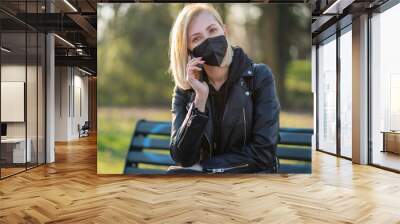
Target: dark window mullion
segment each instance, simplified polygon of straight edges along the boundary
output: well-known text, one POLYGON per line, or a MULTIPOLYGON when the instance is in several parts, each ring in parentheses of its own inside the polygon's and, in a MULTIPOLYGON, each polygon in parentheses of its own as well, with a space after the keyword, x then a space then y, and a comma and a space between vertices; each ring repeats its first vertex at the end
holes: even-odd
MULTIPOLYGON (((27 76, 28 69, 27 71, 28 61, 28 49, 27 51, 28 45, 28 27, 26 23, 25 24, 25 79, 24 98, 24 114, 25 132, 25 170, 27 170, 27 149, 28 145, 27 138, 27 79, 28 81, 27 76)), ((27 0, 25 2, 25 21, 27 21, 27 0)))
MULTIPOLYGON (((38 138, 39 132, 39 90, 38 80, 39 80, 39 56, 39 34, 40 33, 36 32, 36 55, 37 59, 36 64, 36 166, 40 165, 39 164, 39 136, 38 138)), ((37 0, 36 3, 36 12, 39 13, 38 7, 39 3, 39 1, 37 0)))
POLYGON ((341 96, 340 90, 341 74, 340 53, 340 41, 341 31, 337 29, 336 36, 336 152, 337 156, 341 157, 341 116, 340 112, 341 112, 340 108, 341 96))
MULTIPOLYGON (((2 110, 1 105, 1 79, 2 75, 1 72, 2 62, 1 64, 2 60, 2 53, 0 49, 0 125, 2 124, 1 119, 1 108, 2 110)), ((0 179, 2 179, 2 175, 1 171, 2 171, 1 153, 2 149, 1 144, 0 145, 0 179)), ((2 34, 1 29, 2 31, 1 27, 2 29, 2 23, 0 23, 0 48, 2 45, 2 34)), ((0 135, 1 137, 1 133, 0 135)))
POLYGON ((316 150, 320 149, 319 148, 319 67, 318 63, 319 65, 318 59, 319 61, 319 44, 317 44, 316 47, 316 58, 315 56, 316 64, 315 68, 316 70, 316 74, 315 72, 316 78, 315 80, 316 84, 316 95, 315 93, 316 101, 316 122, 316 150))
POLYGON ((371 98, 372 92, 372 85, 371 81, 372 77, 371 78, 372 72, 372 65, 371 61, 372 51, 372 34, 371 25, 372 15, 372 11, 368 11, 367 40, 368 51, 367 56, 367 67, 368 65, 367 74, 367 82, 368 88, 367 93, 368 91, 367 98, 367 109, 368 107, 367 113, 367 117, 368 121, 367 128, 368 138, 367 136, 368 146, 367 144, 368 152, 368 164, 373 164, 372 133, 372 96, 371 98))

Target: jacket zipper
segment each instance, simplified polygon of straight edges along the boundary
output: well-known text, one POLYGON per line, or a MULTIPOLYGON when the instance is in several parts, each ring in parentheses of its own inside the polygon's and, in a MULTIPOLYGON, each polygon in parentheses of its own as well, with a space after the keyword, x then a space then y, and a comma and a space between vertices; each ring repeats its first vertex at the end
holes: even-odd
POLYGON ((225 168, 219 168, 207 169, 207 170, 212 172, 210 173, 222 173, 226 171, 238 168, 248 167, 250 165, 248 164, 244 164, 236 166, 225 168))
POLYGON ((194 115, 191 115, 187 122, 185 126, 185 129, 183 133, 179 138, 179 142, 177 146, 179 149, 181 144, 187 132, 188 127, 190 126, 192 121, 194 117, 194 115))
POLYGON ((211 157, 213 152, 213 149, 209 138, 208 137, 207 133, 204 133, 204 135, 209 145, 210 151, 209 157, 211 157))
POLYGON ((246 125, 247 127, 246 120, 245 109, 244 106, 242 111, 243 111, 244 126, 244 137, 243 148, 245 145, 247 136, 246 125))
MULTIPOLYGON (((244 164, 240 165, 226 168, 220 168, 210 169, 208 170, 212 172, 210 173, 222 173, 226 171, 238 168, 248 167, 250 165, 248 164, 244 164)), ((245 108, 243 107, 242 111, 243 115, 244 125, 244 139, 243 146, 245 145, 247 136, 247 131, 246 129, 247 125, 245 112, 245 108)))

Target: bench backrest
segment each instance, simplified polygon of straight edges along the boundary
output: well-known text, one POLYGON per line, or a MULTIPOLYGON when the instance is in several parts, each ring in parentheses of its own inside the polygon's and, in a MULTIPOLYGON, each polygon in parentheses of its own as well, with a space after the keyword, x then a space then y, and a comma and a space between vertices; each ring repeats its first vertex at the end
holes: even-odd
MULTIPOLYGON (((169 145, 170 141, 169 137, 171 132, 171 122, 138 120, 134 134, 132 137, 129 151, 140 151, 145 148, 148 149, 169 150, 169 145)), ((279 133, 280 137, 277 154, 278 158, 283 159, 307 161, 311 161, 311 138, 313 133, 313 129, 293 128, 280 128, 279 133)))
POLYGON ((280 128, 279 131, 280 139, 279 144, 289 145, 306 146, 311 146, 311 140, 313 133, 313 129, 295 128, 280 128))

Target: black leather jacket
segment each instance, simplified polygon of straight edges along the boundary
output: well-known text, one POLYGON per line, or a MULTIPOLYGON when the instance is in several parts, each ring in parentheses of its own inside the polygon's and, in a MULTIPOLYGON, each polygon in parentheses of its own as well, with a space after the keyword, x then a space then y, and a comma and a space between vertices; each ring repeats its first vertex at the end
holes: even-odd
POLYGON ((274 76, 268 66, 264 64, 251 64, 243 73, 240 78, 233 84, 228 96, 221 126, 221 141, 222 153, 215 155, 212 142, 213 136, 213 124, 210 111, 210 96, 206 104, 208 113, 200 113, 194 106, 194 90, 185 90, 175 87, 172 102, 172 125, 170 147, 171 158, 179 165, 185 167, 200 163, 206 172, 219 172, 246 173, 262 171, 273 172, 276 168, 276 149, 279 133, 279 119, 280 105, 276 93, 274 76), (244 80, 250 75, 255 86, 251 90, 244 80))

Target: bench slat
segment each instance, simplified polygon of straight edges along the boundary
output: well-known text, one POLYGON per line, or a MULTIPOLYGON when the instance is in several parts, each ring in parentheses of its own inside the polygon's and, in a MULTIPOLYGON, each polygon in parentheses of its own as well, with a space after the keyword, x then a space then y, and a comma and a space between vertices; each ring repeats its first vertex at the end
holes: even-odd
MULTIPOLYGON (((309 148, 297 148, 283 147, 279 146, 277 150, 277 154, 279 158, 284 159, 301 160, 306 161, 310 161, 311 159, 311 149, 309 148)), ((140 150, 144 148, 148 149, 152 149, 169 150, 169 140, 165 139, 145 138, 141 136, 137 137, 135 137, 133 141, 133 150, 136 149, 140 149, 140 150)))
POLYGON ((292 174, 294 173, 298 174, 305 173, 311 173, 311 164, 309 163, 305 164, 281 164, 278 170, 278 173, 288 174, 292 174))
POLYGON ((281 132, 279 133, 280 137, 280 141, 279 144, 291 145, 310 146, 311 146, 311 140, 312 136, 311 134, 301 133, 285 132, 281 132))
POLYGON ((156 149, 169 150, 169 146, 170 140, 168 139, 160 139, 147 137, 139 136, 138 136, 133 138, 133 141, 131 145, 131 150, 142 150, 143 148, 150 149, 156 149))
POLYGON ((124 173, 125 174, 164 174, 167 172, 163 170, 153 169, 144 169, 132 167, 126 167, 124 173))
POLYGON ((164 165, 168 166, 176 164, 175 163, 172 159, 169 154, 167 155, 160 154, 148 152, 136 151, 130 151, 128 154, 128 159, 127 157, 128 162, 133 163, 143 163, 159 165, 164 165))
POLYGON ((164 135, 169 136, 171 132, 171 123, 169 122, 159 122, 153 121, 139 120, 136 126, 135 131, 135 135, 143 134, 144 135, 153 134, 164 135))
MULTIPOLYGON (((131 151, 128 155, 128 162, 131 163, 143 163, 159 165, 167 165, 165 166, 173 165, 175 164, 170 155, 166 155, 148 152, 135 151, 131 151)), ((285 158, 279 157, 281 159, 285 159, 300 160, 300 159, 295 159, 296 155, 294 151, 299 149, 293 149, 295 150, 290 149, 288 150, 286 149, 279 151, 283 154, 288 154, 285 158)), ((301 160, 305 160, 306 159, 302 159, 301 160)), ((281 165, 285 165, 287 164, 283 164, 281 165)))
MULTIPOLYGON (((133 138, 131 146, 132 150, 137 149, 141 150, 141 149, 145 148, 152 149, 164 149, 168 150, 170 141, 169 139, 161 139, 146 137, 141 136, 137 136, 133 138)), ((294 136, 290 134, 281 134, 284 136, 281 140, 280 146, 281 144, 286 145, 309 146, 312 144, 307 140, 311 138, 310 136, 294 136), (298 144, 301 143, 303 144, 298 144)))
POLYGON ((313 129, 305 128, 280 128, 279 131, 282 132, 300 133, 313 134, 313 129))
POLYGON ((282 147, 278 146, 277 151, 277 155, 279 159, 297 160, 306 161, 311 161, 311 148, 298 148, 282 147))

